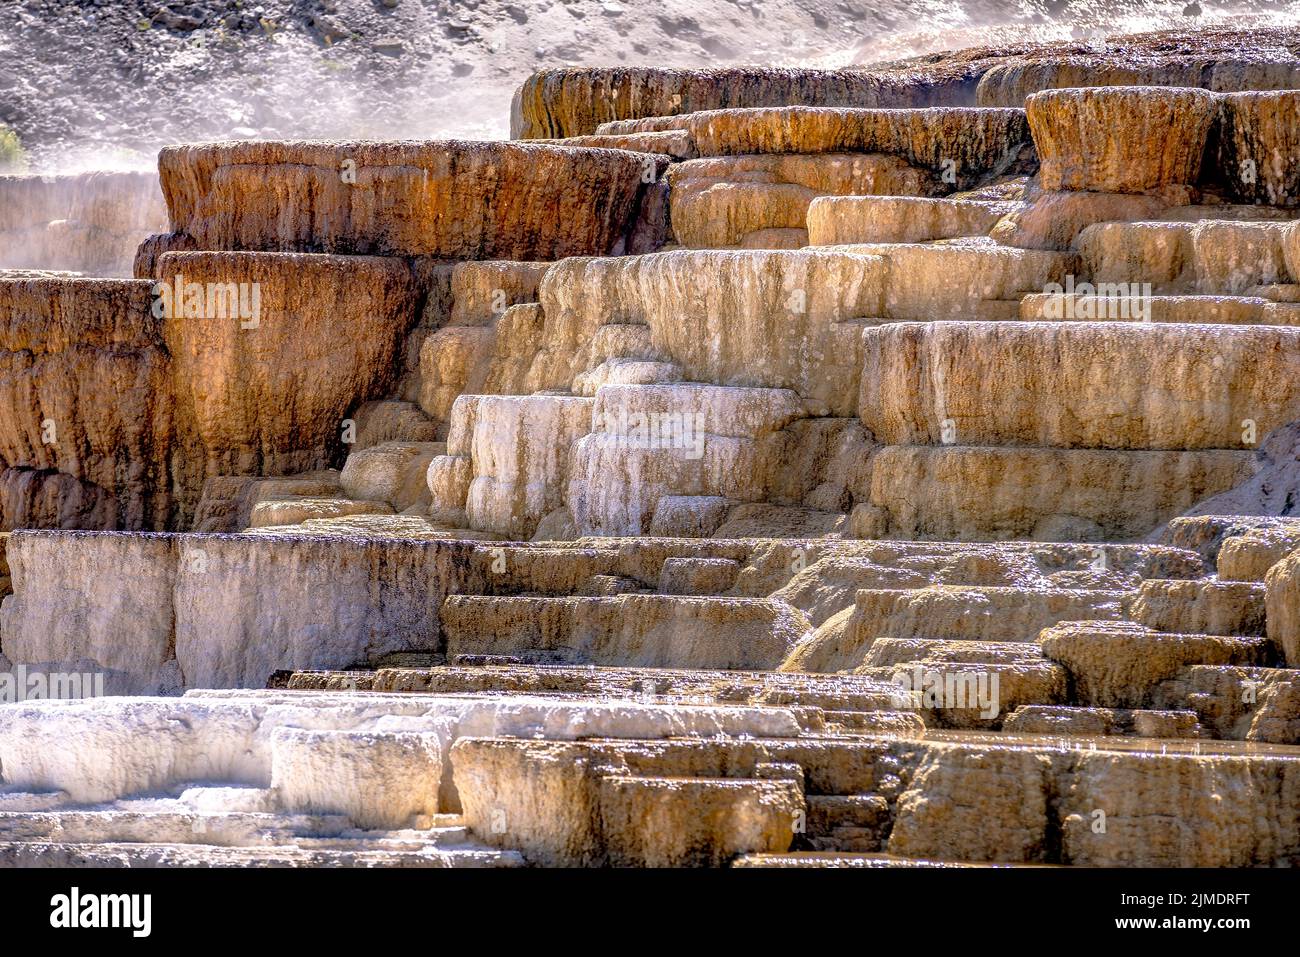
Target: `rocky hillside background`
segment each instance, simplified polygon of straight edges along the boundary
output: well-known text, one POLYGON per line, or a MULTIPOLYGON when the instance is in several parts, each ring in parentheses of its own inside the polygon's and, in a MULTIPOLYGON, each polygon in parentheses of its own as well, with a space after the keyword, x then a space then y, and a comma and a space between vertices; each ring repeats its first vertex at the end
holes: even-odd
POLYGON ((975 45, 1004 45, 1217 22, 1239 27, 1287 19, 1295 4, 1262 0, 1234 4, 1036 0, 663 0, 650 4, 617 0, 78 0, 8 0, 0 5, 0 120, 17 132, 30 169, 41 171, 152 167, 158 148, 172 143, 216 138, 506 137, 510 96, 533 69, 569 65, 666 65, 695 67, 733 64, 839 66, 867 64, 975 45))

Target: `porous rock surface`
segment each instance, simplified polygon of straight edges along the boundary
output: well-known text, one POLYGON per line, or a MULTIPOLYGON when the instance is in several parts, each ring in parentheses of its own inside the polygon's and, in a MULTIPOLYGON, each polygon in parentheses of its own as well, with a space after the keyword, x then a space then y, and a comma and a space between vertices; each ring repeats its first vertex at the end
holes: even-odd
POLYGON ((616 251, 634 217, 645 164, 640 156, 622 151, 517 144, 438 141, 426 143, 236 143, 166 148, 159 153, 159 170, 174 232, 190 236, 199 248, 445 257, 456 259, 550 260, 564 256, 616 251))
POLYGON ((1292 173, 1271 158, 1292 150, 1296 66, 1283 30, 1238 55, 1242 33, 1199 31, 1180 40, 1118 37, 1107 50, 1029 45, 1011 55, 979 49, 881 69, 680 71, 640 68, 540 72, 518 94, 516 133, 553 142, 246 142, 168 147, 159 160, 171 223, 140 246, 135 281, 11 271, 0 287, 0 864, 382 866, 1294 866, 1300 859, 1300 528, 1295 511, 1300 252, 1292 173))

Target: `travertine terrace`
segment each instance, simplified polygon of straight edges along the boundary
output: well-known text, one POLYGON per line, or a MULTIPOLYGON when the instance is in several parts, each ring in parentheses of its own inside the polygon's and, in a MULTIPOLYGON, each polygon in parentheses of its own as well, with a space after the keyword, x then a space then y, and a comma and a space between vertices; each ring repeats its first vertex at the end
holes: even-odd
POLYGON ((1274 30, 1238 55, 1239 36, 1206 32, 999 56, 987 50, 888 71, 592 69, 539 72, 520 89, 509 142, 223 142, 162 149, 159 216, 151 177, 0 178, 0 416, 0 521, 5 531, 0 663, 0 865, 897 866, 924 863, 1227 867, 1300 865, 1300 529, 1294 436, 1300 417, 1300 174, 1300 35, 1274 30))

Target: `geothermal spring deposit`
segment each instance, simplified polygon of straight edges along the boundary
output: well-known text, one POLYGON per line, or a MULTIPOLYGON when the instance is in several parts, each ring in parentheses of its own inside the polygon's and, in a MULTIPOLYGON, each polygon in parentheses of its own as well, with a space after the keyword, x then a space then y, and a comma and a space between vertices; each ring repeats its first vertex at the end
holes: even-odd
POLYGON ((572 0, 331 2, 24 0, 0 14, 0 867, 901 868, 921 865, 1270 868, 1300 865, 1300 14, 1285 5, 572 0))

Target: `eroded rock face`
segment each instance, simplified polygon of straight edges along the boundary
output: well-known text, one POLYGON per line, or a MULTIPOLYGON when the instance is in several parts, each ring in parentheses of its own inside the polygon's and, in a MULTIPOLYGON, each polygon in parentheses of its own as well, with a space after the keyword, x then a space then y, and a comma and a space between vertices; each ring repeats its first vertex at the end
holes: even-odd
POLYGON ((167 253, 160 262, 160 286, 191 285, 205 292, 205 305, 192 311, 188 293, 183 312, 172 304, 162 329, 171 357, 171 387, 176 396, 178 429, 190 450, 189 466, 207 474, 286 474, 329 466, 342 446, 344 418, 361 400, 382 398, 395 381, 397 349, 413 321, 416 297, 408 266, 399 260, 295 254, 167 253))
POLYGON ((1042 192, 1021 208, 1011 211, 990 233, 999 242, 1020 248, 1066 250, 1073 248, 1075 239, 1083 229, 1095 223, 1152 219, 1173 203, 1168 200, 1185 197, 1166 197, 1134 194, 1076 191, 1042 192))
POLYGON ((509 354, 512 322, 505 320, 505 315, 513 305, 536 302, 538 285, 550 264, 489 261, 446 264, 437 267, 424 308, 421 323, 409 336, 406 348, 414 393, 422 409, 445 429, 452 405, 458 395, 513 391, 505 381, 510 376, 499 374, 491 384, 488 380, 497 353, 509 354), (503 333, 498 341, 498 326, 503 333))
POLYGON ((175 518, 172 488, 175 413, 170 386, 171 367, 162 322, 151 313, 150 283, 141 281, 44 278, 40 279, 0 279, 0 457, 10 469, 31 470, 31 478, 10 474, 1 522, 6 529, 29 523, 129 529, 163 529, 175 518), (40 481, 39 491, 28 483, 40 481))
POLYGON ((1052 90, 1033 94, 1025 100, 1025 108, 1041 162, 1041 184, 1045 190, 1089 190, 1118 193, 1137 193, 1173 184, 1193 184, 1197 179, 1208 133, 1216 115, 1216 96, 1201 89, 1152 87, 1113 87, 1090 89, 1052 90))
POLYGON ((882 258, 887 266, 882 316, 899 321, 979 321, 1015 305, 1024 293, 1042 290, 1048 283, 1064 283, 1067 276, 1075 271, 1075 257, 1068 253, 1001 246, 984 237, 946 244, 878 243, 841 247, 845 250, 882 258))
POLYGON ((473 527, 529 539, 543 517, 563 504, 563 490, 575 441, 590 431, 593 399, 553 396, 462 396, 453 411, 453 434, 448 444, 449 455, 468 454, 473 464, 464 506, 468 522, 473 527), (463 403, 467 422, 464 433, 467 450, 456 438, 463 403))
POLYGON ((1265 49, 1246 50, 1251 44, 1241 42, 1241 35, 1215 51, 1202 44, 1210 38, 1201 35, 1195 55, 1169 53, 1158 38, 1162 34, 1152 33, 1143 38, 1156 41, 1154 49, 1144 44, 1116 50, 1108 41, 1106 50, 1087 54, 1075 48, 1065 51, 1039 51, 1011 62, 993 63, 980 77, 976 93, 977 103, 988 106, 1022 106, 1030 95, 1043 90, 1089 87, 1136 87, 1177 88, 1199 87, 1215 91, 1258 90, 1283 90, 1300 86, 1300 68, 1291 57, 1265 49))
POLYGON ((1261 203, 1273 206, 1293 206, 1300 202, 1300 175, 1288 158, 1296 156, 1300 149, 1297 128, 1300 124, 1300 94, 1290 91, 1230 93, 1222 96, 1219 103, 1218 162, 1221 178, 1233 197, 1244 203, 1261 203))
POLYGON ((1052 767, 1048 758, 1031 752, 996 748, 973 752, 958 751, 937 746, 930 748, 917 769, 910 788, 898 797, 897 820, 889 838, 889 852, 907 856, 980 861, 1042 861, 1046 855, 1047 785, 1052 767), (978 817, 984 826, 972 827, 978 817))
POLYGON ((870 196, 854 195, 818 197, 809 204, 807 219, 810 244, 816 246, 867 243, 916 243, 959 237, 987 235, 1000 218, 1018 207, 1016 203, 972 200, 948 200, 909 195, 895 191, 892 195, 870 196))
POLYGON ((734 501, 763 501, 767 496, 784 449, 774 433, 803 414, 803 405, 797 394, 788 390, 713 387, 686 383, 675 385, 633 386, 608 385, 597 390, 589 433, 577 441, 572 454, 572 475, 565 495, 579 534, 639 535, 649 528, 660 500, 667 495, 718 496, 734 501))
POLYGON ((810 104, 872 107, 887 106, 928 105, 908 101, 904 85, 863 73, 824 70, 739 68, 692 70, 645 67, 591 69, 553 69, 534 72, 516 94, 512 110, 511 135, 518 138, 565 137, 602 132, 598 127, 610 121, 652 117, 737 106, 750 107, 810 104))
POLYGON ((1248 451, 1128 451, 1081 449, 886 446, 872 458, 869 502, 878 511, 857 517, 859 536, 971 541, 1013 539, 1100 541, 1138 538, 1202 498, 1234 487, 1253 474, 1253 454, 1248 451))
POLYGON ((529 391, 570 388, 576 376, 613 355, 626 355, 630 344, 610 343, 608 353, 601 353, 600 327, 616 324, 649 326, 649 342, 631 346, 679 365, 684 379, 726 385, 792 389, 822 405, 831 414, 848 414, 859 370, 854 345, 858 330, 847 325, 851 320, 879 314, 882 264, 872 257, 827 250, 793 252, 671 252, 626 259, 575 259, 555 265, 541 284, 540 299, 545 321, 541 344, 528 377, 529 391))
POLYGON ((263 687, 272 671, 286 667, 343 668, 392 651, 439 647, 441 636, 438 608, 448 590, 483 591, 486 585, 470 560, 471 543, 234 535, 165 535, 44 532, 19 532, 10 538, 7 552, 16 590, 0 610, 0 644, 13 663, 92 662, 124 691, 153 693, 184 688, 263 687), (49 622, 63 622, 55 635, 49 622))
POLYGON ((888 154, 940 175, 942 183, 961 189, 1009 168, 1030 141, 1025 115, 1021 110, 950 107, 923 109, 837 109, 822 107, 786 107, 703 111, 669 119, 645 121, 631 127, 688 130, 700 157, 776 154, 856 152, 888 154))
POLYGON ((760 245, 764 230, 804 229, 810 204, 817 196, 877 194, 911 196, 937 192, 939 184, 930 172, 912 166, 895 156, 871 154, 828 153, 822 154, 785 154, 724 157, 695 160, 670 167, 668 179, 674 240, 686 248, 713 248, 760 245))
POLYGON ((1297 589, 1300 584, 1300 556, 1292 554, 1272 567, 1266 575, 1267 590, 1266 594, 1267 626, 1268 636, 1277 643, 1282 650, 1287 665, 1293 668, 1300 667, 1300 602, 1297 598, 1297 589))
POLYGON ((456 259, 549 260, 575 255, 617 253, 634 221, 642 189, 643 157, 630 152, 509 143, 437 141, 426 143, 300 143, 254 142, 164 148, 158 160, 173 231, 187 234, 203 249, 326 252, 354 255, 430 256, 456 259))
POLYGON ((118 523, 118 504, 111 493, 93 484, 82 482, 67 474, 37 469, 20 467, 4 469, 0 474, 0 513, 7 528, 114 528, 118 523))
POLYGON ((1233 664, 1252 665, 1267 662, 1270 652, 1267 641, 1259 638, 1243 638, 1198 634, 1163 634, 1129 621, 1086 621, 1063 623, 1044 629, 1038 641, 1047 657, 1063 664, 1070 673, 1077 698, 1081 704, 1097 707, 1142 708, 1152 705, 1152 696, 1160 682, 1173 677, 1187 664, 1233 664))
POLYGON ((174 630, 174 596, 179 540, 169 535, 106 535, 83 533, 51 535, 21 534, 11 537, 6 551, 15 593, 0 606, 0 645, 11 662, 29 664, 87 662, 105 673, 105 689, 114 694, 176 692, 182 682, 175 655, 174 630))
POLYGON ((607 597, 530 598, 450 597, 441 609, 449 654, 535 655, 541 659, 600 665, 734 669, 775 669, 810 628, 802 613, 781 601, 762 599, 709 599, 664 595, 619 595, 607 597))
POLYGON ((893 444, 1037 445, 1064 448, 1163 449, 1245 448, 1252 434, 1261 436, 1297 416, 1297 397, 1282 384, 1295 379, 1300 332, 1285 327, 1223 327, 1128 323, 938 323, 897 323, 866 330, 860 416, 865 426, 883 441, 893 444), (1248 418, 1257 424, 1257 434, 1244 431, 1248 418))

